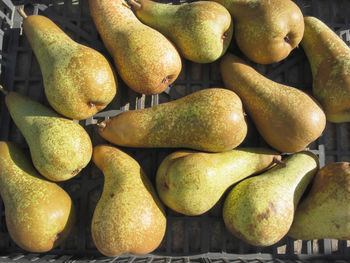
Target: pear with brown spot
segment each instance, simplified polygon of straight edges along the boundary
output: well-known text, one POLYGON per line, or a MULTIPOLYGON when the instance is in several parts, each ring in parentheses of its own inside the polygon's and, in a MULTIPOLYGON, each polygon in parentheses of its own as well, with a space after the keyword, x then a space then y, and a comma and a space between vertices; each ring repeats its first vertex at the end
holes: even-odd
POLYGON ((72 120, 62 117, 52 110, 39 103, 34 101, 27 97, 15 92, 9 92, 6 96, 5 101, 10 114, 13 120, 25 138, 28 144, 34 166, 43 176, 53 181, 62 181, 67 180, 75 176, 88 164, 91 159, 92 153, 92 144, 89 136, 85 130, 77 123, 72 120))
POLYGON ((293 49, 297 47, 303 37, 304 27, 303 14, 297 5, 292 0, 213 0, 225 6, 232 16, 235 26, 235 37, 237 44, 240 49, 248 58, 257 63, 264 64, 269 64, 278 62, 286 58, 293 49))
POLYGON ((119 74, 125 83, 132 89, 137 92, 149 95, 161 93, 172 83, 173 83, 180 73, 182 64, 180 56, 173 44, 167 38, 157 31, 140 22, 128 5, 125 0, 90 0, 89 3, 91 14, 96 26, 107 49, 112 56, 119 74))
POLYGON ((313 77, 313 94, 323 107, 328 121, 336 123, 350 122, 350 49, 342 39, 331 30, 328 26, 318 19, 314 17, 305 17, 305 32, 301 44, 307 56, 310 63, 313 77))
POLYGON ((0 194, 5 206, 5 215, 8 232, 15 243, 22 248, 31 252, 46 252, 59 245, 67 238, 71 231, 75 221, 75 210, 71 199, 67 193, 60 187, 54 183, 47 180, 37 173, 30 161, 18 147, 9 142, 0 142, 0 194))
POLYGON ((24 17, 23 24, 23 29, 39 63, 43 78, 45 93, 49 103, 57 112, 69 118, 80 120, 87 119, 103 109, 111 102, 116 94, 117 84, 114 72, 110 64, 104 56, 97 51, 89 47, 80 44, 74 41, 49 19, 40 15, 36 15, 26 16, 22 9, 19 9, 20 14, 24 17))
POLYGON ((158 3, 150 0, 128 0, 129 3, 132 4, 136 15, 142 22, 157 30, 169 38, 176 46, 183 57, 194 62, 201 63, 210 63, 215 61, 225 53, 231 41, 233 30, 233 24, 231 20, 231 16, 227 9, 218 3, 211 1, 198 1, 190 3, 185 3, 178 5, 171 5, 162 3, 158 3))
POLYGON ((216 88, 201 90, 174 101, 157 105, 150 108, 128 111, 104 121, 99 124, 99 134, 105 139, 113 143, 121 146, 136 147, 182 147, 205 151, 218 152, 230 150, 238 146, 244 139, 247 133, 247 126, 240 98, 233 92, 228 90, 216 88))
POLYGON ((151 183, 138 163, 131 157, 117 148, 105 145, 94 146, 93 160, 97 167, 102 170, 105 180, 102 195, 95 209, 92 220, 91 230, 93 240, 98 250, 103 254, 110 257, 114 257, 124 253, 139 254, 148 254, 157 248, 161 242, 165 233, 166 225, 166 219, 164 210, 151 183))
POLYGON ((203 214, 212 208, 222 196, 229 186, 251 175, 273 167, 282 157, 276 152, 267 148, 237 148, 230 151, 215 153, 209 153, 190 151, 178 151, 169 155, 163 160, 158 169, 156 179, 156 185, 158 193, 161 199, 167 206, 176 211, 183 214, 193 216, 203 214))
POLYGON ((223 210, 223 219, 228 230, 237 237, 254 246, 269 246, 275 244, 285 236, 289 230, 292 224, 295 210, 299 201, 307 186, 317 172, 319 163, 317 156, 310 152, 299 152, 287 158, 277 165, 268 171, 260 175, 244 180, 234 187, 228 195, 224 203, 223 210))
POLYGON ((328 164, 318 171, 314 179, 310 192, 296 209, 294 220, 288 235, 297 239, 308 240, 330 238, 328 239, 349 240, 350 238, 350 166, 350 162, 338 162, 328 164))
POLYGON ((243 101, 243 106, 253 121, 260 134, 268 144, 279 151, 291 153, 300 151, 320 136, 325 128, 326 122, 326 117, 321 107, 316 100, 302 91, 295 88, 277 83, 265 77, 256 71, 244 61, 233 55, 228 53, 221 59, 221 73, 225 87, 237 93, 243 101))

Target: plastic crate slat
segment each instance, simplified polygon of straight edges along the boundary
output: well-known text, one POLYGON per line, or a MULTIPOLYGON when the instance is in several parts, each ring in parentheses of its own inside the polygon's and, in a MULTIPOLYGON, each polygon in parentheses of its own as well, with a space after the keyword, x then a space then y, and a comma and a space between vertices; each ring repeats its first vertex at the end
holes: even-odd
POLYGON ((183 248, 183 252, 187 254, 190 250, 189 245, 190 247, 190 242, 189 229, 190 231, 189 226, 189 224, 187 220, 185 221, 184 222, 184 239, 183 248))
POLYGON ((7 24, 10 25, 11 25, 11 20, 6 14, 1 11, 0 12, 0 18, 6 20, 7 24))
POLYGON ((13 10, 14 8, 14 6, 11 0, 1 0, 3 4, 4 3, 10 10, 13 10))
POLYGON ((204 253, 208 252, 209 250, 209 238, 210 230, 209 225, 210 225, 209 221, 208 216, 209 215, 205 214, 201 216, 200 217, 200 228, 201 226, 200 236, 201 252, 204 253))
POLYGON ((332 244, 330 239, 325 239, 323 240, 324 250, 324 254, 328 255, 331 254, 332 254, 332 244))

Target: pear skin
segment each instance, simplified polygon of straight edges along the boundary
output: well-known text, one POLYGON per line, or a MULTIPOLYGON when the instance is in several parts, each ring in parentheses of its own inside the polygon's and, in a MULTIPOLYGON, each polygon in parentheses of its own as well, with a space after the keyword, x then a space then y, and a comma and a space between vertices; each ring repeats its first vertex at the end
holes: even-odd
POLYGON ((294 220, 288 235, 297 239, 308 240, 329 238, 331 239, 346 240, 350 240, 350 211, 349 207, 350 199, 350 162, 337 162, 328 164, 319 170, 315 177, 310 191, 305 198, 296 209, 294 220))
POLYGON ((62 181, 67 180, 75 176, 88 164, 91 159, 92 153, 92 144, 89 136, 85 130, 77 123, 71 120, 62 117, 52 110, 41 104, 27 97, 15 92, 9 92, 5 99, 7 107, 14 122, 25 138, 28 144, 34 166, 44 177, 53 181, 62 181))
POLYGON ((159 196, 165 205, 180 213, 191 216, 200 215, 211 209, 218 201, 229 187, 235 183, 251 175, 274 166, 282 157, 276 152, 266 148, 239 148, 229 151, 218 153, 209 153, 190 151, 178 151, 171 154, 163 160, 158 169, 156 179, 156 185, 159 196))
POLYGON ((235 38, 238 46, 243 53, 251 60, 257 63, 264 64, 269 64, 278 62, 286 58, 293 49, 297 47, 303 37, 304 27, 303 14, 297 5, 292 0, 214 0, 227 8, 231 15, 235 25, 235 38))
POLYGON ((238 57, 228 53, 222 58, 220 66, 222 78, 226 88, 232 90, 238 94, 242 100, 244 108, 253 121, 260 134, 268 144, 277 150, 290 153, 301 151, 308 145, 320 136, 325 128, 326 122, 326 117, 321 107, 316 100, 302 91, 295 88, 277 83, 263 76, 238 57))
POLYGON ((46 252, 57 246, 67 238, 75 222, 75 211, 74 206, 70 197, 62 188, 39 175, 32 165, 30 161, 18 147, 11 143, 2 141, 0 144, 0 194, 5 206, 5 215, 8 232, 15 243, 24 250, 31 252, 46 252))
POLYGON ((102 195, 96 207, 93 215, 91 228, 93 240, 98 250, 103 254, 110 257, 117 256, 124 253, 141 254, 146 254, 151 252, 157 248, 161 242, 165 233, 166 225, 166 220, 165 213, 161 204, 151 183, 138 163, 130 156, 116 148, 105 145, 94 146, 93 160, 97 167, 102 170, 105 180, 102 195))
POLYGON ((285 236, 289 230, 292 224, 295 210, 299 201, 307 186, 317 171, 319 165, 317 156, 310 152, 299 152, 289 157, 265 173, 244 180, 234 187, 228 195, 224 203, 223 210, 223 219, 228 230, 237 237, 254 246, 269 246, 275 244, 285 236))
POLYGON ((209 63, 213 62, 222 56, 226 51, 232 38, 233 30, 233 26, 230 14, 224 6, 212 1, 200 1, 189 3, 185 3, 178 5, 171 5, 162 3, 158 3, 150 0, 127 0, 133 6, 136 16, 144 23, 160 32, 170 39, 176 46, 183 57, 197 63, 209 63))
POLYGON ((100 34, 105 46, 114 59, 115 65, 120 76, 127 85, 136 92, 149 95, 163 92, 170 84, 174 82, 181 70, 182 64, 180 56, 173 44, 167 38, 157 31, 141 23, 128 5, 124 0, 90 0, 89 2, 91 15, 100 34))
POLYGON ((301 44, 305 52, 310 63, 313 77, 313 95, 321 104, 325 112, 328 121, 336 123, 350 122, 350 49, 342 39, 331 30, 328 26, 318 19, 314 17, 305 17, 305 32, 301 44))
POLYGON ((23 21, 23 26, 24 32, 32 48, 39 63, 43 78, 45 94, 51 106, 59 113, 69 118, 80 120, 89 118, 106 107, 112 101, 116 94, 117 86, 116 76, 110 64, 104 56, 95 50, 74 41, 67 35, 54 23, 49 19, 40 15, 32 15, 27 17, 23 14, 25 17, 23 21))
POLYGON ((195 92, 180 99, 148 108, 139 110, 128 111, 104 121, 99 124, 99 134, 108 141, 121 146, 136 147, 182 147, 205 151, 216 152, 231 150, 239 145, 244 139, 247 133, 247 126, 244 115, 240 98, 233 92, 228 90, 216 88, 206 89, 195 92))

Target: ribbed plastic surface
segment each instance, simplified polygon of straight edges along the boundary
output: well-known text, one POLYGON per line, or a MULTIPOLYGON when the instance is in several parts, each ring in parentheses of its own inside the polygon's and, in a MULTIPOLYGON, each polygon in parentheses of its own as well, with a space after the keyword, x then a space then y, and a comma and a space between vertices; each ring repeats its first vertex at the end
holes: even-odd
MULTIPOLYGON (((115 262, 180 262, 214 262, 218 263, 239 262, 294 262, 298 258, 308 260, 315 256, 320 260, 341 259, 349 258, 350 244, 346 241, 329 240, 299 241, 284 238, 276 245, 264 248, 251 246, 236 238, 225 230, 221 214, 221 200, 214 208, 204 215, 195 217, 187 217, 167 209, 167 232, 161 245, 153 254, 141 257, 127 256, 111 259, 102 256, 96 249, 91 238, 90 227, 93 212, 102 191, 103 181, 102 173, 91 163, 78 176, 66 182, 60 183, 70 194, 77 208, 78 220, 75 230, 67 241, 59 247, 45 254, 30 254, 20 249, 11 241, 6 228, 3 203, 0 201, 0 262, 16 261, 21 262, 31 261, 36 262, 84 262, 89 259, 93 262, 103 262, 111 260, 115 262)), ((10 1, 1 0, 1 9, 3 43, 0 63, 2 64, 0 80, 7 90, 13 90, 28 96, 48 106, 44 93, 40 68, 25 36, 20 34, 21 20, 10 1)), ((106 110, 87 120, 79 122, 90 134, 94 145, 106 142, 96 133, 96 122, 115 115, 122 111, 147 107, 179 98, 200 89, 216 87, 223 87, 217 62, 205 65, 195 64, 184 60, 182 72, 176 82, 162 94, 153 96, 142 96, 130 90, 119 80, 118 94, 106 110)), ((42 14, 50 18, 76 41, 98 50, 110 59, 99 37, 89 13, 88 0, 42 1, 34 5, 29 2, 13 1, 17 5, 25 4, 27 14, 42 14)), ((255 65, 256 69, 271 79, 303 90, 311 94, 312 76, 303 49, 297 49, 283 62, 267 66, 255 65)), ((303 1, 296 1, 305 15, 313 15, 318 17, 341 35, 350 45, 350 2, 346 0, 321 0, 303 1)), ((310 149, 319 155, 322 167, 325 163, 336 161, 350 161, 350 124, 336 124, 327 123, 327 127, 322 137, 310 145, 310 149)), ((157 168, 164 157, 174 150, 166 149, 135 149, 121 148, 138 160, 153 183, 157 168)), ((0 140, 11 140, 28 151, 24 138, 11 120, 4 104, 4 100, 0 96, 0 140)), ((250 121, 248 136, 242 145, 257 146, 265 145, 250 121)), ((237 51, 233 43, 229 50, 237 51)), ((180 3, 173 0, 174 5, 180 3)))

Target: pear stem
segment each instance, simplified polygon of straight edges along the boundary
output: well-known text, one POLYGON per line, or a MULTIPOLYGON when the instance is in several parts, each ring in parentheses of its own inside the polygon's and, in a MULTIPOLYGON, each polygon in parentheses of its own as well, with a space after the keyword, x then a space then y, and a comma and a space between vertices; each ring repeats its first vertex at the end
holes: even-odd
POLYGON ((278 159, 274 157, 273 160, 273 162, 282 166, 282 167, 286 167, 288 165, 286 163, 281 160, 278 160, 278 159))
POLYGON ((1 84, 0 86, 0 90, 5 96, 8 95, 8 91, 5 90, 1 84))
POLYGON ((27 16, 25 12, 22 8, 17 8, 17 12, 18 12, 24 20, 25 18, 26 20, 27 16))
POLYGON ((138 2, 134 0, 127 0, 136 10, 139 9, 141 9, 142 5, 138 2))
POLYGON ((96 124, 99 128, 104 129, 106 126, 107 125, 103 122, 98 123, 96 124))

